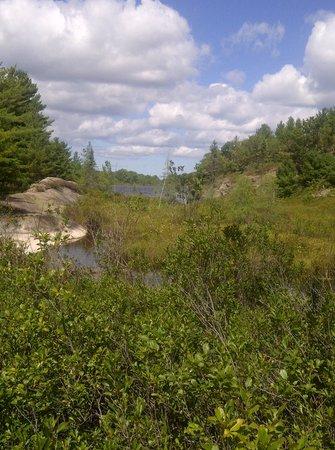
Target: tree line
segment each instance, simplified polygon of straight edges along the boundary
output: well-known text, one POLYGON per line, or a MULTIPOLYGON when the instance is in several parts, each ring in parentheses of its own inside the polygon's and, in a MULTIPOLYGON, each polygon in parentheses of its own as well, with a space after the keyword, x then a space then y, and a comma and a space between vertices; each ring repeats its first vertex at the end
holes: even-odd
POLYGON ((199 183, 212 183, 217 177, 239 172, 252 171, 263 172, 272 168, 277 169, 277 182, 278 194, 284 197, 292 194, 300 189, 317 184, 327 186, 335 186, 335 108, 321 110, 316 115, 304 120, 289 118, 286 123, 280 122, 273 132, 268 125, 264 124, 252 135, 242 141, 237 138, 220 146, 214 141, 210 148, 196 168, 196 175, 199 183))

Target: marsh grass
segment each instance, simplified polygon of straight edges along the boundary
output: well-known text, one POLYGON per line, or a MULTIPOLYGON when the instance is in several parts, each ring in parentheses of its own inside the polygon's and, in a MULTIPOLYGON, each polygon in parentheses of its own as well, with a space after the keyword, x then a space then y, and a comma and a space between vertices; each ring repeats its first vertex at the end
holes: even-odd
POLYGON ((256 189, 247 177, 240 176, 236 185, 230 195, 222 198, 206 200, 185 205, 164 202, 161 204, 155 199, 137 197, 111 196, 96 192, 86 195, 78 204, 67 211, 68 217, 88 227, 91 236, 104 235, 106 239, 119 235, 120 250, 125 261, 133 259, 137 256, 139 266, 144 263, 150 268, 160 268, 166 251, 177 239, 185 230, 189 221, 195 220, 201 223, 209 218, 224 225, 235 223, 244 224, 258 223, 271 228, 273 233, 295 248, 295 257, 312 267, 314 263, 325 265, 335 257, 335 197, 315 198, 309 193, 286 199, 278 199, 275 194, 275 180, 270 176, 265 176, 260 186, 256 189))

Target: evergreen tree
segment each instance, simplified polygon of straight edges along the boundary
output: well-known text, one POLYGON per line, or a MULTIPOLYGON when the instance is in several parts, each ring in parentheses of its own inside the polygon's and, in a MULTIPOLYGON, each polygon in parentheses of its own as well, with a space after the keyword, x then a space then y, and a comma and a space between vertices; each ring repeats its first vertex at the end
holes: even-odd
POLYGON ((34 168, 40 167, 45 158, 45 148, 49 141, 50 132, 48 128, 51 122, 43 113, 45 107, 42 103, 36 85, 32 83, 27 74, 13 67, 9 68, 1 67, 0 72, 0 189, 2 193, 25 187, 39 177, 34 168))
POLYGON ((73 176, 75 180, 80 181, 80 180, 82 176, 82 161, 77 151, 75 151, 72 157, 72 168, 73 176))
POLYGON ((87 188, 96 188, 98 180, 97 177, 96 164, 95 160, 94 151, 90 141, 87 146, 83 149, 82 154, 82 174, 83 180, 82 178, 83 185, 87 188))
POLYGON ((74 172, 74 166, 71 155, 71 151, 68 145, 63 141, 55 137, 48 146, 47 159, 46 161, 45 172, 48 176, 59 176, 66 179, 73 178, 74 172))
POLYGON ((102 167, 103 172, 108 173, 106 174, 111 174, 112 172, 112 167, 110 161, 106 160, 103 166, 102 167))
POLYGON ((27 188, 33 182, 38 181, 46 176, 71 177, 71 161, 69 149, 65 143, 57 139, 50 140, 51 131, 50 129, 51 121, 44 113, 45 107, 42 102, 36 86, 26 73, 14 67, 6 68, 1 66, 0 71, 0 195, 27 188))

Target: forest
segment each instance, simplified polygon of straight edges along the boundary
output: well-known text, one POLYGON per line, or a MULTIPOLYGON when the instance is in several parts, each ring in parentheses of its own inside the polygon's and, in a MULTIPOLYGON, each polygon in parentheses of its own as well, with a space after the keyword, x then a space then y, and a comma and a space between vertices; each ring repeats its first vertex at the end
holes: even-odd
POLYGON ((113 171, 110 161, 98 169, 91 142, 79 153, 73 153, 67 144, 53 136, 36 84, 20 69, 0 68, 0 195, 23 190, 48 175, 78 181, 82 194, 78 203, 67 208, 63 220, 74 220, 87 228, 89 243, 99 263, 99 269, 81 268, 69 259, 60 258, 62 264, 52 265, 49 257, 63 245, 52 247, 45 236, 39 252, 29 254, 7 237, 0 235, 0 447, 20 449, 264 449, 331 449, 335 447, 335 155, 335 109, 326 109, 305 120, 290 118, 273 130, 264 124, 250 137, 212 145, 191 174, 171 162, 166 182, 177 195, 185 195, 185 204, 170 198, 161 199, 114 195, 109 188, 115 183, 159 184, 160 178, 123 170, 113 171), (205 196, 210 186, 218 186, 226 176, 234 180, 227 196, 205 196), (160 281, 154 285, 147 282, 147 274, 156 274, 160 281), (260 177, 257 186, 250 181, 250 174, 260 177))
POLYGON ((264 124, 251 136, 243 140, 237 138, 232 141, 224 143, 221 147, 214 141, 211 146, 209 151, 198 165, 196 169, 197 176, 204 182, 213 182, 217 177, 231 173, 241 173, 249 171, 261 173, 272 168, 277 169, 277 192, 280 197, 287 197, 305 188, 318 185, 335 186, 335 109, 323 109, 314 116, 304 120, 289 118, 286 123, 280 122, 273 133, 269 126, 264 124))

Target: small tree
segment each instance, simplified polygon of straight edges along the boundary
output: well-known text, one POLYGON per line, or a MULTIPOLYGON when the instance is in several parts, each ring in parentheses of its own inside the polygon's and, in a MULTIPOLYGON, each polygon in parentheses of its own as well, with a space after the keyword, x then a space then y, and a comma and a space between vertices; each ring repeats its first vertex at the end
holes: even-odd
POLYGON ((78 181, 80 181, 82 174, 82 161, 77 151, 75 151, 72 157, 72 166, 73 174, 74 178, 78 181))
POLYGON ((87 146, 83 149, 82 156, 82 184, 87 188, 91 189, 97 187, 97 176, 96 165, 93 147, 90 141, 87 146))

